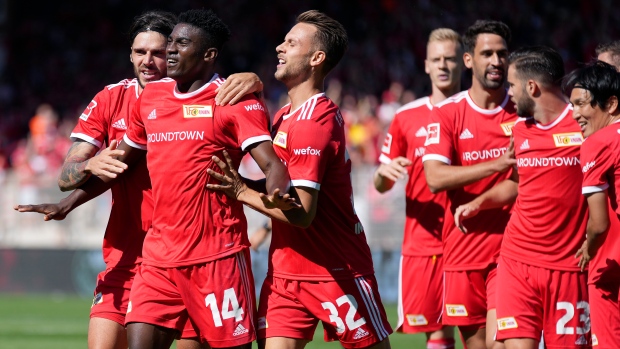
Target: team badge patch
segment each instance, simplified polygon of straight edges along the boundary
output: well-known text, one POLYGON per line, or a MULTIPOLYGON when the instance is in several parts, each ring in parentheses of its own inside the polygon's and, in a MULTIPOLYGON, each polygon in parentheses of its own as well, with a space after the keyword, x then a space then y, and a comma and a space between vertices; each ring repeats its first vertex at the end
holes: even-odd
POLYGON ((592 345, 594 346, 598 346, 599 342, 598 344, 598 340, 595 334, 593 332, 592 337, 592 345))
POLYGON ((440 138, 440 124, 438 123, 433 123, 428 125, 427 130, 427 137, 424 145, 427 146, 431 144, 439 144, 440 138))
POLYGON ((260 330, 268 328, 268 326, 267 322, 266 317, 260 317, 258 320, 258 329, 260 330))
POLYGON ((96 294, 93 300, 92 307, 103 302, 103 296, 101 292, 100 292, 96 294))
POLYGON ((500 124, 501 127, 503 131, 506 136, 511 136, 512 134, 512 130, 515 124, 515 122, 506 122, 508 123, 504 123, 500 124))
POLYGON ((183 105, 183 114, 184 118, 211 118, 213 115, 212 106, 196 105, 183 105))
POLYGON ((463 305, 458 305, 446 304, 446 314, 447 316, 456 317, 467 317, 468 313, 465 306, 463 305))
POLYGON ((286 149, 287 139, 287 133, 281 131, 277 133, 273 140, 273 144, 285 149, 286 149))
POLYGON ((507 317, 503 318, 497 319, 497 322, 498 330, 515 329, 518 328, 517 320, 513 317, 507 317))
POLYGON ((579 132, 574 132, 570 133, 554 134, 553 135, 554 142, 556 147, 579 146, 583 143, 583 135, 579 132))
POLYGON ((421 326, 428 325, 428 322, 424 315, 420 314, 406 314, 407 321, 409 326, 421 326))
POLYGON ((80 116, 80 119, 87 121, 88 118, 92 112, 93 109, 97 106, 97 102, 95 100, 91 100, 91 101, 87 107, 84 111, 80 116))
POLYGON ((390 133, 387 133, 381 151, 388 154, 390 153, 391 145, 393 137, 392 136, 390 133))

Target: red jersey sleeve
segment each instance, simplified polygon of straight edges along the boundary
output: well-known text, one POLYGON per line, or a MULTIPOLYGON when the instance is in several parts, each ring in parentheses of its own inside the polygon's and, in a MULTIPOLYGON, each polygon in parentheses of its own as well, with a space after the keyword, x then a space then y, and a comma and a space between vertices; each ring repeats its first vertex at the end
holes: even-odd
POLYGON ((251 95, 249 95, 233 106, 227 106, 221 107, 220 111, 224 117, 218 118, 223 128, 228 131, 227 133, 233 136, 236 146, 245 151, 250 145, 266 141, 271 141, 269 130, 269 116, 265 107, 258 99, 251 95))
POLYGON ((606 190, 609 186, 606 174, 613 165, 612 161, 612 157, 605 153, 610 149, 604 144, 600 142, 597 138, 590 137, 584 141, 581 146, 580 164, 582 165, 583 178, 582 185, 582 194, 588 194, 606 190))
POLYGON ((429 160, 438 160, 451 166, 452 160, 452 156, 454 149, 453 139, 454 129, 454 125, 452 121, 441 108, 433 108, 430 115, 430 120, 427 129, 427 137, 425 143, 426 149, 425 154, 422 159, 423 162, 429 160))
POLYGON ((379 161, 384 164, 388 164, 395 158, 401 156, 406 158, 407 146, 407 140, 402 131, 401 123, 400 121, 401 119, 397 114, 390 126, 385 138, 384 143, 381 149, 381 154, 379 158, 379 161))
POLYGON ((334 158, 337 147, 336 142, 332 137, 333 126, 331 122, 321 123, 312 119, 297 123, 295 127, 288 136, 290 141, 288 145, 290 157, 287 165, 292 184, 294 186, 301 186, 308 187, 319 190, 329 161, 334 158))
POLYGON ((129 118, 129 124, 125 135, 123 139, 127 144, 135 148, 146 150, 147 148, 147 143, 148 139, 144 123, 141 116, 140 109, 142 98, 145 95, 146 89, 145 89, 142 94, 137 100, 129 118))
POLYGON ((110 95, 108 89, 104 88, 91 101, 80 116, 77 124, 70 136, 73 141, 82 140, 92 144, 100 148, 107 140, 108 128, 110 120, 110 95))

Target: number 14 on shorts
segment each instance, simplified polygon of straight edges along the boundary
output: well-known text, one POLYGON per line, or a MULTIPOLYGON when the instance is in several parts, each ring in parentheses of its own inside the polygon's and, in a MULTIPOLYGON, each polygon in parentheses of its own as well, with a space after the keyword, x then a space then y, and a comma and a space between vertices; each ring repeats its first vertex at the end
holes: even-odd
POLYGON ((215 293, 208 294, 205 298, 206 307, 211 309, 215 326, 220 327, 223 325, 222 320, 233 318, 238 322, 242 320, 244 312, 240 306, 235 292, 233 288, 224 290, 221 309, 219 308, 215 293))

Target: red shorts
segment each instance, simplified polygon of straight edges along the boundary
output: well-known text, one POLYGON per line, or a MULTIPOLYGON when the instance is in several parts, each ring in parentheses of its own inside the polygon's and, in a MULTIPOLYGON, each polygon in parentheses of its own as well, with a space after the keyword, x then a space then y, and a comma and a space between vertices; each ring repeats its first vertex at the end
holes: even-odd
POLYGON ((252 275, 248 249, 214 261, 186 267, 172 268, 159 268, 143 264, 135 278, 125 323, 140 322, 174 329, 183 333, 183 337, 188 337, 188 330, 182 331, 189 321, 196 330, 198 337, 213 347, 229 347, 242 345, 255 340, 255 329, 256 309, 252 275))
POLYGON ((450 271, 444 271, 444 277, 445 281, 444 288, 444 305, 442 317, 443 325, 466 326, 471 329, 476 328, 485 328, 487 315, 488 310, 495 309, 496 305, 495 299, 496 289, 496 276, 497 272, 496 265, 492 265, 482 270, 450 271))
POLYGON ((433 332, 441 329, 443 325, 440 321, 443 302, 443 260, 442 255, 436 256, 402 256, 400 265, 399 278, 398 315, 397 331, 407 333, 433 332))
POLYGON ((613 282, 609 285, 600 284, 594 285, 588 285, 591 322, 593 349, 615 349, 620 348, 620 311, 618 295, 618 286, 617 282, 613 282))
POLYGON ((574 271, 561 271, 528 265, 505 257, 499 257, 497 283, 502 286, 498 290, 498 294, 501 298, 497 308, 497 340, 501 341, 512 338, 531 338, 539 341, 542 333, 544 337, 545 347, 550 348, 590 348, 590 308, 588 303, 587 282, 587 273, 574 271))
POLYGON ((130 288, 139 266, 138 264, 132 269, 109 268, 98 274, 97 281, 97 285, 94 291, 94 297, 91 309, 90 318, 104 318, 118 323, 124 326, 125 320, 125 316, 127 312, 127 306, 129 302, 130 288))
POLYGON ((259 338, 282 337, 311 340, 319 320, 323 322, 326 341, 339 340, 344 348, 365 348, 384 340, 392 331, 379 295, 376 281, 374 276, 359 277, 351 280, 325 281, 295 281, 268 276, 262 287, 259 307, 258 334, 259 338))

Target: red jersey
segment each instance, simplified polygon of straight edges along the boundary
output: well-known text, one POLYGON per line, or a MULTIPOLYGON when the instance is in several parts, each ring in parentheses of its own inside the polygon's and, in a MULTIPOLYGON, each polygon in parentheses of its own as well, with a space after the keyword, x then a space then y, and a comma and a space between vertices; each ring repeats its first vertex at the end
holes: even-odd
POLYGON ((617 214, 610 217, 611 225, 603 244, 591 262, 589 268, 590 272, 589 277, 590 282, 595 281, 603 275, 607 277, 611 276, 607 271, 614 269, 612 259, 617 264, 620 260, 620 231, 618 221, 615 216, 620 217, 620 199, 618 195, 620 191, 620 122, 616 122, 596 132, 585 140, 581 148, 581 161, 583 176, 582 194, 589 194, 607 190, 610 200, 611 207, 617 214))
MULTIPOLYGON (((103 255, 107 268, 116 267, 131 267, 141 262, 143 240, 151 224, 153 205, 150 180, 146 166, 146 161, 142 160, 135 165, 111 188, 112 194, 112 206, 110 216, 103 240, 103 255)), ((72 140, 83 140, 99 148, 113 140, 121 140, 126 131, 129 120, 129 116, 138 98, 138 83, 136 79, 126 79, 116 84, 108 85, 95 96, 81 115, 78 122, 71 135, 72 140)))
POLYGON ((131 146, 147 150, 147 163, 153 187, 154 209, 152 230, 146 235, 143 251, 144 259, 143 263, 165 268, 185 266, 206 262, 233 254, 249 246, 247 235, 247 225, 241 203, 219 192, 205 189, 206 183, 220 183, 207 174, 207 168, 222 172, 212 160, 213 155, 223 158, 222 151, 227 150, 237 168, 248 146, 270 140, 267 115, 264 107, 255 97, 246 97, 234 106, 215 106, 215 89, 224 82, 215 75, 211 81, 196 91, 189 93, 176 92, 176 81, 167 78, 147 85, 137 102, 124 140, 131 146))
MULTIPOLYGON (((469 166, 496 159, 505 153, 509 144, 512 127, 517 118, 514 106, 507 95, 501 105, 491 110, 480 108, 471 100, 468 91, 462 91, 435 106, 431 114, 431 119, 427 128, 426 151, 422 161, 437 160, 454 166, 469 166)), ((458 206, 467 203, 510 176, 510 170, 505 173, 497 173, 464 187, 447 191, 450 207, 446 212, 442 236, 444 247, 445 271, 455 271, 483 269, 497 261, 503 233, 510 216, 510 207, 487 210, 479 213, 476 217, 465 222, 470 233, 466 234, 459 231, 454 222, 454 212, 458 206)))
POLYGON ((288 104, 276 113, 272 130, 274 150, 287 167, 293 186, 310 188, 319 190, 316 215, 309 228, 303 229, 273 219, 273 231, 270 249, 269 275, 301 281, 305 280, 324 281, 353 278, 374 273, 371 254, 362 225, 354 211, 351 178, 351 162, 345 147, 344 122, 337 106, 322 93, 312 97, 293 112, 288 104))
POLYGON ((425 143, 430 112, 433 108, 429 97, 424 97, 405 105, 398 110, 387 133, 379 160, 382 163, 387 165, 395 158, 401 156, 411 160, 412 165, 407 168, 409 177, 406 187, 406 214, 405 229, 402 250, 402 255, 409 256, 424 256, 441 255, 443 251, 441 236, 447 198, 446 193, 432 194, 429 189, 424 177, 422 158, 425 152, 425 143))
POLYGON ((513 129, 513 136, 519 177, 518 196, 505 232, 501 250, 502 255, 529 265, 555 270, 572 271, 580 270, 574 257, 585 238, 587 218, 587 204, 581 193, 581 167, 579 162, 580 148, 583 139, 580 127, 576 121, 572 119, 572 109, 568 104, 564 111, 551 124, 543 125, 531 118, 519 118, 513 129))

